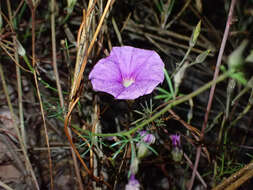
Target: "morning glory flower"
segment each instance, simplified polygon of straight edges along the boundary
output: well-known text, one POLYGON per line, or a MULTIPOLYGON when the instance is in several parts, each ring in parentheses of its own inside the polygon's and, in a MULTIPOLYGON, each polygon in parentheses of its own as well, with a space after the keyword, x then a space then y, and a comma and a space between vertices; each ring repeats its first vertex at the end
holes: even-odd
POLYGON ((136 48, 129 46, 124 46, 120 47, 113 47, 111 52, 109 56, 100 60, 94 67, 89 76, 94 90, 108 93, 112 95, 117 99, 135 99, 141 96, 151 93, 158 84, 163 82, 164 78, 164 64, 159 55, 155 51, 136 48))
POLYGON ((140 184, 138 180, 136 180, 134 175, 132 174, 130 177, 130 179, 128 183, 125 188, 125 190, 139 190, 140 188, 140 184))

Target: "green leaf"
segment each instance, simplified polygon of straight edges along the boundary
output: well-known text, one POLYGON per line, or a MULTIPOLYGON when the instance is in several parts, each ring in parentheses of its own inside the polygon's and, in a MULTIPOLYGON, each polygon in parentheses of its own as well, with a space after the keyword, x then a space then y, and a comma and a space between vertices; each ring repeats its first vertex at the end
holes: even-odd
POLYGON ((165 77, 169 87, 170 91, 170 92, 174 98, 175 96, 175 92, 173 87, 172 82, 166 69, 164 69, 164 71, 165 77))
POLYGON ((164 98, 168 99, 171 99, 172 97, 172 95, 158 95, 153 98, 155 99, 166 99, 164 98))
POLYGON ((170 95, 170 93, 164 89, 159 87, 155 88, 162 93, 169 95, 170 95))
POLYGON ((110 145, 111 148, 123 143, 127 143, 129 141, 127 140, 122 140, 120 141, 113 143, 115 144, 110 145))
POLYGON ((114 160, 125 146, 127 143, 123 143, 125 144, 122 144, 120 148, 115 152, 112 158, 114 160))
POLYGON ((239 72, 231 74, 231 77, 235 79, 242 84, 245 85, 247 84, 247 79, 245 78, 243 73, 242 72, 239 72))

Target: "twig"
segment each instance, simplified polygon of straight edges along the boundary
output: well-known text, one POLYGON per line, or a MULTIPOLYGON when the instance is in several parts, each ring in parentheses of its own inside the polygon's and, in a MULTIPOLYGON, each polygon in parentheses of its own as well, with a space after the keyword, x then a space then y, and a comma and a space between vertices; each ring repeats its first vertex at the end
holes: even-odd
MULTIPOLYGON (((237 0, 232 0, 230 6, 230 8, 229 13, 223 38, 218 56, 214 75, 213 80, 216 80, 218 76, 221 62, 225 47, 229 32, 230 27, 232 20, 233 12, 236 1, 237 0)), ((212 103, 215 89, 216 85, 216 83, 214 83, 211 88, 209 96, 209 99, 205 115, 204 121, 202 127, 201 134, 200 139, 201 137, 201 141, 204 137, 204 133, 207 125, 210 109, 211 110, 212 103)), ((192 189, 196 173, 200 157, 201 147, 202 146, 198 146, 196 156, 193 172, 192 173, 192 177, 189 185, 188 190, 191 190, 192 189)))
POLYGON ((0 186, 4 188, 6 189, 4 190, 13 190, 13 189, 1 181, 0 182, 0 186))
POLYGON ((245 182, 249 179, 253 177, 253 171, 252 169, 247 172, 240 178, 236 181, 229 185, 225 190, 235 190, 239 188, 237 187, 239 187, 245 182))
POLYGON ((224 181, 214 188, 211 190, 222 190, 229 186, 231 184, 238 180, 239 180, 245 176, 246 176, 248 180, 249 178, 247 177, 249 173, 247 172, 251 172, 251 178, 253 175, 252 173, 253 169, 253 162, 252 162, 248 164, 238 171, 230 176, 230 177, 224 180, 224 181))
MULTIPOLYGON (((204 180, 201 176, 197 170, 196 174, 200 181, 204 187, 205 188, 207 188, 207 185, 204 180)), ((186 160, 189 166, 193 169, 193 163, 192 162, 186 154, 184 152, 183 156, 184 154, 184 157, 186 160)))

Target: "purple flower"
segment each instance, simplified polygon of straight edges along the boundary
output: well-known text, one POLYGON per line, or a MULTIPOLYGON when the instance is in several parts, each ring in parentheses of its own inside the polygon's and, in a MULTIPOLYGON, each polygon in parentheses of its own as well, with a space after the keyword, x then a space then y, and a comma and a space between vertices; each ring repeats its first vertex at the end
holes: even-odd
POLYGON ((170 139, 171 137, 173 147, 180 147, 181 146, 180 143, 181 145, 180 140, 180 135, 176 134, 174 135, 170 135, 170 139))
POLYGON ((164 64, 160 57, 155 51, 136 48, 129 46, 125 46, 121 47, 113 47, 111 52, 109 56, 100 60, 94 67, 89 76, 94 90, 99 91, 106 92, 112 95, 117 99, 135 99, 141 96, 146 94, 150 94, 158 84, 163 82, 164 78, 164 71, 163 73, 164 64))
POLYGON ((140 188, 140 184, 138 180, 136 180, 134 175, 132 174, 130 177, 130 179, 128 183, 125 188, 125 190, 139 190, 140 188))
POLYGON ((147 144, 153 144, 155 141, 155 136, 152 134, 150 134, 145 131, 141 131, 139 132, 142 138, 142 141, 146 143, 147 144))

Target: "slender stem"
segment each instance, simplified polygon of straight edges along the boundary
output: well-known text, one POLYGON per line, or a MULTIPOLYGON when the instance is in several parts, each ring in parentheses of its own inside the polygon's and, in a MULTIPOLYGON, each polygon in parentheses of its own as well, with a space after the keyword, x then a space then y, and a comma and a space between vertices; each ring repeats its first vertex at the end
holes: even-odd
MULTIPOLYGON (((19 65, 16 37, 14 37, 12 38, 15 50, 15 58, 14 62, 17 63, 16 66, 17 77, 18 89, 18 94, 19 110, 20 124, 20 128, 21 132, 20 133, 19 128, 16 120, 15 117, 13 109, 9 96, 8 90, 6 86, 4 74, 2 69, 2 65, 0 63, 0 71, 4 90, 10 111, 13 119, 16 132, 18 136, 19 143, 25 159, 25 162, 26 168, 30 173, 36 189, 40 189, 33 169, 27 153, 25 137, 24 120, 23 110, 22 99, 22 92, 21 79, 21 75, 19 65)), ((11 28, 13 31, 13 19, 10 1, 8 0, 7 1, 7 6, 10 23, 11 28)))
MULTIPOLYGON (((230 6, 229 14, 228 17, 225 30, 222 41, 217 61, 214 75, 213 80, 217 80, 216 79, 218 76, 222 58, 227 40, 231 23, 232 21, 233 12, 236 1, 237 0, 232 0, 230 6)), ((204 133, 207 125, 210 109, 211 110, 212 103, 215 89, 216 85, 216 83, 214 83, 211 88, 209 96, 209 99, 205 115, 204 121, 202 127, 200 139, 201 141, 204 137, 204 133)), ((188 190, 191 190, 192 189, 195 178, 198 165, 201 151, 201 146, 198 146, 196 156, 194 167, 192 174, 192 177, 189 185, 188 190)))
POLYGON ((180 69, 189 55, 193 47, 190 46, 187 51, 184 57, 180 63, 179 64, 175 71, 173 72, 172 76, 174 76, 180 69))
MULTIPOLYGON (((25 149, 26 147, 26 138, 24 126, 24 117, 23 112, 22 95, 22 91, 21 78, 21 74, 20 69, 18 65, 19 65, 19 59, 17 47, 16 36, 12 36, 12 43, 13 41, 15 51, 14 52, 14 56, 17 63, 16 66, 17 83, 18 89, 18 95, 19 113, 20 125, 21 135, 24 143, 25 149)), ((9 18, 11 25, 12 28, 14 28, 13 21, 13 19, 10 1, 8 0, 7 3, 8 12, 9 18)))
POLYGON ((64 101, 61 87, 60 82, 58 70, 57 66, 56 43, 55 26, 55 0, 51 0, 51 28, 52 46, 52 56, 53 64, 54 74, 56 79, 56 83, 58 91, 58 95, 60 100, 61 107, 64 111, 64 101))
POLYGON ((33 73, 37 94, 39 101, 41 114, 43 122, 43 127, 44 127, 46 143, 48 150, 48 160, 49 164, 50 182, 50 189, 52 190, 54 189, 53 176, 52 162, 51 155, 49 140, 47 127, 46 124, 44 110, 42 102, 42 100, 39 88, 37 74, 35 70, 36 66, 36 60, 35 43, 35 39, 36 35, 35 31, 36 25, 35 26, 36 16, 36 9, 37 5, 35 6, 33 5, 31 1, 29 1, 29 6, 31 11, 32 19, 32 64, 34 71, 33 73))

